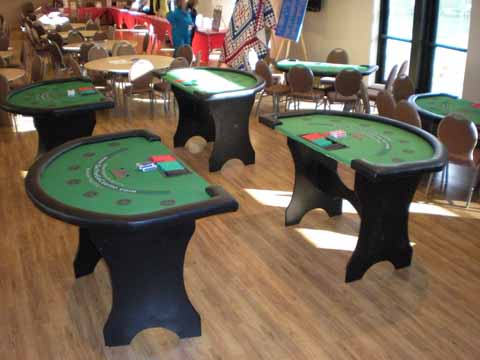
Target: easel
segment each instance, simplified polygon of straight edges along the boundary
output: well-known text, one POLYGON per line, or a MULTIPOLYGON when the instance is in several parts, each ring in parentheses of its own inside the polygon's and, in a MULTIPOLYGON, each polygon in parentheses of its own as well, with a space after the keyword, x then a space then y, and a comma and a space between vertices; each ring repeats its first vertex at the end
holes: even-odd
MULTIPOLYGON (((293 40, 288 39, 284 38, 281 38, 280 46, 279 47, 275 57, 276 60, 283 58, 288 58, 290 57, 291 47, 293 40), (286 44, 286 49, 285 56, 282 56, 283 51, 285 47, 286 44)), ((300 41, 301 50, 303 57, 304 61, 308 59, 306 46, 303 37, 303 33, 302 35, 301 33, 299 43, 300 41)))

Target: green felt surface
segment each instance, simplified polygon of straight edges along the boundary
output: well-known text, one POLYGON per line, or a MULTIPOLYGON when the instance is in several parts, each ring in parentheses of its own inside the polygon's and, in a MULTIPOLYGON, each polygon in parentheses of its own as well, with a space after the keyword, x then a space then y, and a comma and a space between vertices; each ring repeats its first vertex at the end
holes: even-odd
POLYGON ((396 165, 402 163, 409 163, 429 159, 433 156, 434 151, 430 144, 419 136, 406 130, 394 126, 373 121, 350 117, 314 114, 279 119, 283 124, 275 127, 276 130, 299 142, 340 162, 349 165, 353 159, 361 159, 376 165, 396 165), (317 132, 323 133, 335 130, 345 130, 348 135, 344 138, 335 141, 348 147, 346 148, 329 151, 301 137, 301 135, 317 132))
POLYGON ((364 72, 369 70, 369 66, 360 65, 338 64, 320 62, 302 61, 299 60, 291 61, 287 59, 284 59, 277 62, 276 65, 277 68, 282 71, 287 71, 295 66, 304 66, 309 68, 315 73, 323 73, 336 74, 346 69, 352 69, 356 70, 360 72, 364 72))
POLYGON ((7 101, 12 105, 23 107, 42 109, 57 109, 61 108, 85 105, 100 102, 106 99, 102 93, 96 91, 92 94, 84 95, 80 95, 77 90, 82 87, 89 87, 93 86, 92 83, 83 81, 67 81, 62 83, 54 83, 35 86, 16 93, 8 97, 7 101), (76 95, 71 97, 67 96, 67 91, 73 88, 76 92, 76 95))
POLYGON ((442 117, 450 113, 458 113, 464 116, 475 123, 480 125, 480 109, 472 107, 473 103, 469 101, 461 99, 456 99, 446 96, 439 95, 437 96, 432 96, 417 98, 416 101, 416 105, 421 108, 430 112, 437 114, 442 117))
POLYGON ((158 169, 151 172, 144 173, 136 169, 136 163, 147 161, 151 155, 170 154, 169 150, 159 141, 149 141, 142 137, 132 137, 79 146, 64 153, 52 161, 40 176, 40 186, 51 197, 67 205, 84 210, 105 214, 120 215, 135 215, 148 213, 187 204, 206 200, 210 198, 205 190, 209 185, 203 178, 193 172, 188 174, 171 177, 167 177, 158 169))
POLYGON ((255 86, 257 82, 256 78, 250 74, 218 70, 214 69, 206 69, 187 68, 183 69, 176 69, 168 71, 163 78, 173 85, 189 93, 198 92, 208 94, 213 94, 246 89, 255 86), (197 82, 190 86, 186 85, 195 80, 197 82), (176 80, 184 80, 186 84, 180 82, 176 82, 176 80))

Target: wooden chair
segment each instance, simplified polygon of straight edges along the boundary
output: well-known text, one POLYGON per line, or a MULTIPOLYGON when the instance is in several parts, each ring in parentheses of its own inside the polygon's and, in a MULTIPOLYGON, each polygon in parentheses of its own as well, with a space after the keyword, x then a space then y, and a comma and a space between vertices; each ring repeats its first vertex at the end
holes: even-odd
MULTIPOLYGON (((166 114, 169 110, 169 107, 171 98, 170 93, 171 87, 169 83, 163 80, 159 82, 155 83, 153 87, 155 91, 159 92, 164 101, 164 111, 166 114)), ((174 59, 170 65, 169 70, 173 69, 184 68, 188 68, 189 66, 187 59, 183 58, 184 57, 180 57, 174 59)))
POLYGON ((89 22, 86 23, 86 30, 89 31, 99 31, 101 30, 99 25, 97 23, 89 21, 89 22))
POLYGON ((63 54, 59 47, 58 46, 55 42, 49 41, 49 45, 50 59, 54 71, 57 77, 64 77, 67 68, 64 61, 63 54))
POLYGON ((35 83, 44 80, 46 70, 45 67, 45 63, 43 59, 39 56, 37 55, 33 55, 30 74, 30 81, 31 83, 35 83))
POLYGON ((66 41, 66 43, 72 44, 73 43, 80 43, 85 41, 85 39, 83 35, 78 31, 77 30, 73 30, 69 32, 66 41))
MULTIPOLYGON (((470 181, 466 203, 466 209, 470 206, 473 193, 477 184, 479 168, 480 168, 480 152, 476 147, 478 139, 478 133, 475 124, 471 121, 458 114, 448 114, 440 123, 437 130, 439 140, 446 146, 448 153, 448 162, 442 174, 442 183, 444 182, 446 190, 448 182, 449 165, 453 164, 470 168, 473 173, 472 177, 470 181)), ((426 190, 427 197, 433 178, 433 172, 429 178, 426 190)))
POLYGON ((416 127, 421 128, 421 119, 415 106, 406 100, 401 100, 396 106, 393 114, 393 118, 400 121, 416 127))
POLYGON ((256 115, 260 114, 259 113, 260 105, 263 98, 267 96, 271 96, 272 98, 273 112, 277 114, 280 112, 280 98, 283 96, 287 96, 290 91, 289 86, 281 84, 273 84, 273 76, 270 68, 265 61, 259 60, 255 67, 255 73, 259 76, 265 80, 265 87, 261 93, 260 92, 258 103, 257 102, 256 115))
POLYGON ((73 77, 81 77, 83 76, 83 72, 78 62, 74 59, 72 55, 68 54, 70 55, 65 56, 65 61, 68 68, 73 77))
POLYGON ((301 101, 313 102, 315 105, 315 109, 317 109, 319 104, 324 101, 325 93, 324 91, 313 88, 314 78, 313 73, 309 68, 302 66, 293 66, 287 74, 287 80, 290 90, 287 99, 287 109, 289 106, 289 102, 293 100, 294 105, 294 109, 299 110, 301 101))
POLYGON ((376 98, 376 105, 378 112, 379 115, 385 117, 389 118, 393 118, 396 104, 392 94, 390 91, 384 90, 380 91, 376 98))
POLYGON ((393 94, 394 98, 397 103, 402 100, 408 100, 409 97, 415 93, 415 88, 413 83, 409 77, 405 75, 396 78, 393 84, 393 94))
POLYGON ((115 56, 134 55, 136 54, 136 51, 134 47, 129 43, 120 43, 120 44, 113 49, 112 48, 112 55, 115 56), (113 53, 114 49, 115 51, 115 53, 113 53))
POLYGON ((178 47, 174 55, 176 57, 181 57, 185 58, 188 62, 189 66, 191 66, 193 59, 193 50, 191 46, 189 45, 181 45, 183 46, 178 47))
POLYGON ((361 73, 356 70, 350 69, 345 69, 340 72, 336 77, 334 85, 335 89, 334 91, 328 91, 327 96, 329 106, 333 103, 344 103, 344 111, 348 111, 352 109, 356 109, 359 105, 360 98, 359 93, 361 89, 362 76, 361 73))
POLYGON ((91 48, 92 48, 96 45, 93 43, 89 42, 85 42, 81 44, 79 54, 79 61, 82 65, 89 61, 88 58, 88 54, 91 48))
POLYGON ((133 64, 129 71, 128 78, 130 84, 126 85, 123 93, 124 99, 125 109, 127 116, 131 116, 128 110, 128 99, 136 95, 142 95, 147 94, 150 99, 150 106, 151 116, 153 119, 154 107, 154 96, 155 98, 154 90, 151 85, 153 77, 152 71, 154 70, 154 66, 149 60, 140 59, 133 64))
POLYGON ((378 83, 370 84, 368 87, 368 96, 371 101, 375 102, 379 92, 383 90, 392 91, 393 85, 393 83, 396 77, 398 68, 398 65, 394 65, 391 70, 385 84, 378 83))
POLYGON ((107 50, 101 46, 100 45, 96 45, 92 47, 91 47, 88 53, 88 61, 91 61, 99 59, 108 57, 109 55, 107 50))
POLYGON ((48 33, 47 38, 49 40, 56 43, 60 49, 63 49, 63 38, 56 32, 50 32, 52 33, 48 33))
POLYGON ((103 41, 108 39, 108 37, 106 33, 102 31, 97 31, 94 35, 92 39, 94 41, 103 41))

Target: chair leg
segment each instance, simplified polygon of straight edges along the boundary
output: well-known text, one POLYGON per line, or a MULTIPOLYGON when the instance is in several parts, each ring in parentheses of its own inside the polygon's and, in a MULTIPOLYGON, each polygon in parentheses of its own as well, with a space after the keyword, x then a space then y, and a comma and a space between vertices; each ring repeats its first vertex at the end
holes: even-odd
POLYGON ((428 201, 428 196, 431 185, 433 179, 434 173, 431 173, 429 176, 426 189, 425 193, 426 201, 427 203, 428 201))
POLYGON ((259 111, 260 105, 264 95, 264 90, 262 90, 261 94, 260 92, 259 98, 257 103, 256 112, 256 116, 260 115, 259 114, 259 111))
POLYGON ((472 177, 471 183, 469 188, 469 192, 466 203, 466 208, 469 208, 473 194, 474 191, 476 186, 477 180, 478 171, 476 168, 473 176, 472 177))

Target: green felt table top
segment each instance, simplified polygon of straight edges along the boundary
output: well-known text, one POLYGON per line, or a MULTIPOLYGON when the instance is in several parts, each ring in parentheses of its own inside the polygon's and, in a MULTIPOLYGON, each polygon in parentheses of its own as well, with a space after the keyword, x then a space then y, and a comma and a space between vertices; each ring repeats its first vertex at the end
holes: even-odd
POLYGON ((163 78, 174 86, 178 87, 189 93, 200 92, 208 95, 220 93, 247 89, 255 86, 258 80, 253 76, 247 73, 219 70, 221 69, 185 68, 181 69, 174 69, 167 72, 163 78), (197 80, 195 84, 189 85, 193 80, 197 80), (184 80, 183 82, 179 82, 176 80, 184 80))
POLYGON ((78 89, 84 87, 93 87, 92 83, 90 82, 76 80, 72 81, 58 82, 29 87, 12 94, 7 98, 7 102, 11 105, 22 107, 26 107, 34 109, 56 109, 79 106, 105 101, 106 97, 97 90, 94 94, 82 95, 78 94, 78 89), (66 92, 71 89, 76 90, 76 95, 69 97, 66 92))
POLYGON ((457 99, 447 96, 438 95, 434 96, 419 97, 414 101, 418 107, 442 117, 450 113, 458 113, 464 116, 478 125, 480 125, 480 108, 475 108, 473 103, 469 101, 461 99, 457 99))
POLYGON ((283 124, 275 127, 276 130, 299 142, 340 162, 349 165, 352 160, 359 159, 366 161, 376 166, 395 165, 430 159, 434 154, 434 150, 428 141, 417 135, 401 128, 375 121, 343 116, 313 114, 315 115, 304 115, 279 119, 283 124), (301 137, 301 135, 317 132, 323 133, 335 130, 346 130, 347 136, 337 141, 347 146, 346 148, 329 151, 301 137))
POLYGON ((210 199, 205 190, 209 185, 204 179, 192 171, 187 174, 167 177, 158 169, 144 173, 136 169, 136 163, 148 161, 150 156, 157 155, 170 154, 169 150, 159 141, 150 141, 143 137, 130 137, 89 144, 80 145, 60 155, 51 162, 40 175, 40 187, 52 198, 66 205, 79 209, 103 214, 116 215, 140 215, 210 199))
POLYGON ((367 72, 370 68, 369 66, 363 65, 338 64, 321 62, 304 61, 284 59, 277 62, 276 66, 279 70, 286 71, 290 69, 295 66, 304 66, 309 68, 315 73, 327 73, 336 74, 346 69, 352 69, 356 70, 360 72, 367 72))

